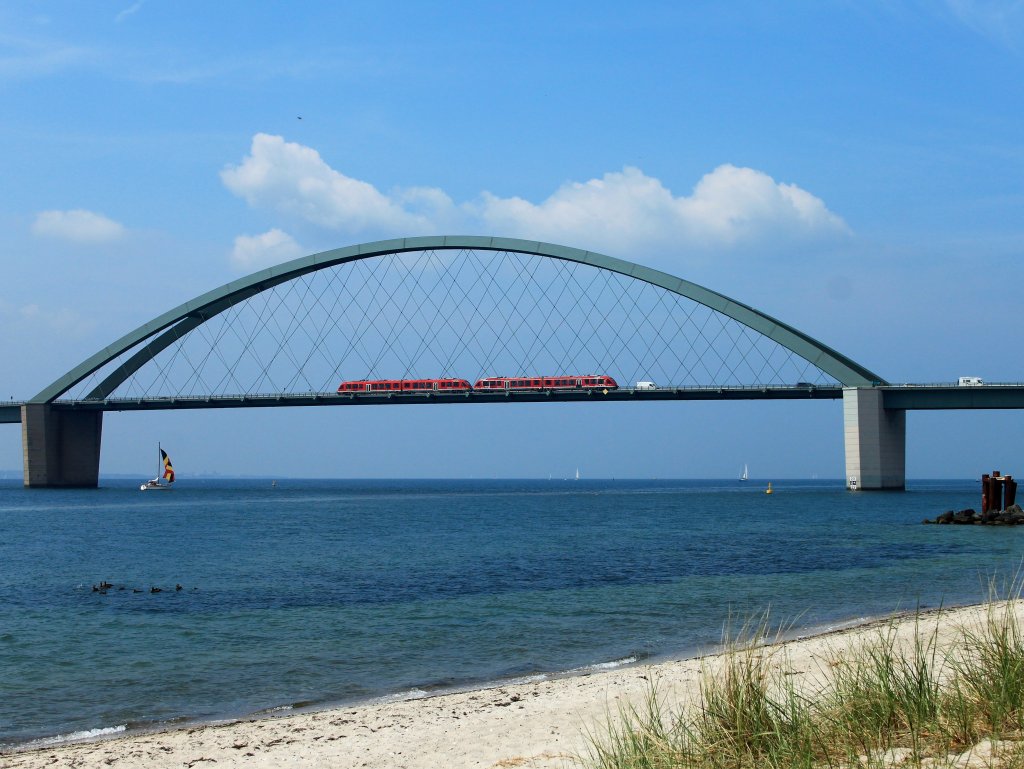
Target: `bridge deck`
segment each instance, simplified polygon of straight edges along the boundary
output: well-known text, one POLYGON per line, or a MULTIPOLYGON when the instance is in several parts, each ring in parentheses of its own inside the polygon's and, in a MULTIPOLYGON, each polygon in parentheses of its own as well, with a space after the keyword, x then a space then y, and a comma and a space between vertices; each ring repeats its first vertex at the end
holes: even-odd
MULTIPOLYGON (((496 403, 633 402, 673 400, 838 400, 844 395, 840 385, 798 385, 794 386, 699 387, 660 388, 653 390, 620 389, 608 390, 467 392, 455 393, 428 392, 404 393, 319 393, 147 398, 112 398, 103 400, 55 401, 54 408, 78 411, 131 411, 187 409, 318 406, 496 403)), ((940 385, 910 385, 882 387, 885 408, 909 410, 954 409, 1024 409, 1024 384, 989 385, 965 387, 944 384, 940 385)), ((17 423, 21 421, 21 401, 0 404, 0 423, 17 423)))
MULTIPOLYGON (((474 391, 455 393, 434 392, 344 393, 321 392, 317 393, 181 397, 63 401, 54 401, 54 408, 78 411, 126 411, 221 408, 425 404, 607 402, 679 400, 757 400, 838 399, 842 397, 842 389, 839 385, 806 386, 709 387, 661 388, 651 390, 621 389, 604 391, 598 389, 488 392, 474 391)), ((0 422, 20 422, 20 403, 0 405, 0 422)))
POLYGON ((935 385, 909 385, 883 387, 883 400, 885 408, 909 410, 1003 409, 1017 409, 1024 408, 1024 385, 1017 383, 1010 384, 990 384, 979 386, 935 385))

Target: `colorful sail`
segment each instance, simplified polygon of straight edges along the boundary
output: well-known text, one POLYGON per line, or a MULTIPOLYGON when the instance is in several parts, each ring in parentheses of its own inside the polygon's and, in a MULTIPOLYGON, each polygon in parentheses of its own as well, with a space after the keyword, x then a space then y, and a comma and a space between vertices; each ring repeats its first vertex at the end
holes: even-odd
POLYGON ((175 478, 175 474, 170 460, 166 452, 161 447, 160 451, 163 468, 162 477, 170 483, 173 483, 175 478))

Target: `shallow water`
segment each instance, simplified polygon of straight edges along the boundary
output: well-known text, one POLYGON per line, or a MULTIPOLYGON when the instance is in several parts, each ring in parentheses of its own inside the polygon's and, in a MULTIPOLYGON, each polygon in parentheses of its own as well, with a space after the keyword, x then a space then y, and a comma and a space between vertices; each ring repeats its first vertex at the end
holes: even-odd
POLYGON ((652 657, 682 656, 717 644, 725 627, 764 613, 799 631, 900 610, 981 600, 990 577, 1013 578, 1024 552, 1024 528, 921 526, 922 518, 980 503, 978 482, 911 482, 906 493, 848 493, 839 482, 779 482, 770 497, 757 482, 713 481, 282 481, 183 481, 170 493, 140 493, 135 482, 107 481, 97 490, 25 490, 16 482, 0 483, 0 746, 70 734, 237 716, 276 708, 352 702, 652 657), (92 591, 103 580, 115 585, 105 592, 92 591))

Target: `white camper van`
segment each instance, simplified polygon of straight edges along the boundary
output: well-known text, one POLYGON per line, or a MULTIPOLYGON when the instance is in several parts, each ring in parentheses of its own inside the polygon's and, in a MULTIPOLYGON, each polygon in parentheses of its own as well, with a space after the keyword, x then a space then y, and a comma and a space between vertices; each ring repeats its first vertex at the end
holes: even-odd
POLYGON ((958 382, 958 386, 964 387, 965 386, 980 386, 984 384, 983 380, 979 377, 965 376, 960 376, 958 382))

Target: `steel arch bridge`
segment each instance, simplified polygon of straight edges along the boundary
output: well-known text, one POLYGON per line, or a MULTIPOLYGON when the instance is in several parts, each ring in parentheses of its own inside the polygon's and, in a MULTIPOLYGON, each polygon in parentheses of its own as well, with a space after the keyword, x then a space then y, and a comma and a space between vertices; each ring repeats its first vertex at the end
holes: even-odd
POLYGON ((599 253, 534 241, 479 236, 438 236, 379 241, 314 254, 257 272, 190 300, 126 334, 53 382, 21 406, 26 486, 93 486, 97 484, 103 411, 249 406, 499 402, 589 400, 777 398, 840 398, 844 388, 872 388, 886 384, 880 376, 806 334, 741 302, 675 276, 599 253), (339 381, 475 380, 480 377, 581 376, 590 373, 613 376, 619 386, 485 390, 338 393, 339 381))

